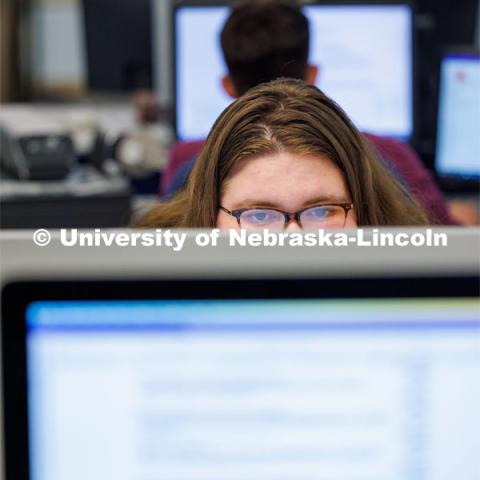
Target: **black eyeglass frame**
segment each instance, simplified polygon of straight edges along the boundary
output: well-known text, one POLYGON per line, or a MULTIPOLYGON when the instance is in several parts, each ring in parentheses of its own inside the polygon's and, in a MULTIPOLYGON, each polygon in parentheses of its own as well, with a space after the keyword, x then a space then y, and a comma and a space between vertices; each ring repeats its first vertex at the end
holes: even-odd
POLYGON ((341 207, 344 211, 345 216, 343 225, 345 225, 348 215, 349 211, 353 209, 354 203, 341 203, 337 204, 333 203, 329 203, 327 204, 321 204, 307 207, 295 212, 286 212, 282 210, 274 208, 266 207, 253 207, 231 210, 229 210, 219 204, 218 208, 228 214, 236 218, 239 226, 241 227, 240 217, 243 212, 250 210, 268 210, 275 211, 284 215, 285 222, 284 224, 285 228, 291 220, 294 219, 302 229, 303 227, 300 218, 301 214, 306 211, 314 208, 325 207, 341 207))

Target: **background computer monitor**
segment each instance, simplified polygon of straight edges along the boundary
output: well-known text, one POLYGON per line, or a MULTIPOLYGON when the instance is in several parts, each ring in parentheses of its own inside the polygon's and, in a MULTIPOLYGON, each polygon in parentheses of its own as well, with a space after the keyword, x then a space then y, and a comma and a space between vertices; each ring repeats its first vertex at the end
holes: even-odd
POLYGON ((394 278, 385 278, 237 279, 142 282, 118 281, 31 282, 10 284, 3 293, 2 324, 7 480, 92 480, 141 478, 199 480, 268 479, 303 480, 325 472, 325 478, 423 478, 474 478, 479 467, 480 389, 480 320, 478 316, 478 277, 394 278))
POLYGON ((436 158, 436 170, 439 176, 463 178, 480 180, 480 52, 458 52, 446 54, 441 65, 438 117, 436 158))
MULTIPOLYGON (((413 132, 412 55, 412 9, 406 4, 343 4, 332 5, 310 5, 302 8, 310 22, 310 63, 320 66, 317 85, 343 108, 361 130, 380 135, 408 138, 413 132)), ((216 118, 232 100, 222 90, 221 79, 226 72, 219 37, 223 25, 229 13, 229 6, 200 5, 179 5, 174 12, 176 128, 179 140, 188 140, 206 137, 216 118)))
POLYGON ((88 87, 91 92, 124 93, 144 88, 152 88, 153 83, 152 78, 152 8, 150 0, 82 0, 83 14, 85 28, 86 56, 88 75, 88 87))

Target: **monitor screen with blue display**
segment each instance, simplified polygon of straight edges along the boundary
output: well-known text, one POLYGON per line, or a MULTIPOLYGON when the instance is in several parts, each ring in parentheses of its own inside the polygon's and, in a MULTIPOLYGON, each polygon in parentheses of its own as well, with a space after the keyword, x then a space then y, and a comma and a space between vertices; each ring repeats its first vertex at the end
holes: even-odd
MULTIPOLYGON (((410 6, 403 4, 381 4, 361 4, 313 5, 305 6, 303 10, 310 23, 310 51, 309 62, 320 67, 317 86, 338 103, 362 131, 384 136, 390 136, 407 139, 413 132, 412 57, 412 12, 410 6)), ((180 140, 204 139, 218 116, 232 100, 222 90, 221 79, 226 71, 219 38, 220 33, 229 12, 228 6, 202 6, 197 4, 180 6, 175 11, 175 31, 176 119, 177 135, 180 140)))
POLYGON ((480 179, 480 54, 456 53, 445 56, 442 62, 441 69, 436 159, 436 170, 439 175, 446 176, 480 179))
POLYGON ((309 480, 313 479, 428 480, 477 478, 480 467, 480 414, 480 324, 478 299, 433 298, 297 299, 244 299, 35 301, 26 308, 26 356, 28 387, 29 463, 31 480, 123 480, 142 479, 171 480, 309 480))

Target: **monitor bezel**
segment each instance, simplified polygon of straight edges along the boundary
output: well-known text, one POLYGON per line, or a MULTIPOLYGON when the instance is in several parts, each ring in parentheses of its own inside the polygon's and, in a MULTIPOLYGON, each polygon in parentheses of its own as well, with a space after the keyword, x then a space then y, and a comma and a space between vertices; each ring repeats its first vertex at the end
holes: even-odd
MULTIPOLYGON (((416 8, 415 0, 329 0, 325 1, 317 0, 300 0, 298 3, 302 6, 313 6, 317 5, 326 6, 356 6, 403 5, 409 8, 411 12, 410 45, 411 50, 410 53, 411 62, 410 81, 411 103, 410 109, 411 115, 411 132, 409 136, 405 137, 394 137, 409 142, 416 138, 417 130, 418 89, 416 88, 418 67, 418 58, 416 46, 415 23, 416 8)), ((198 140, 205 140, 196 138, 186 139, 180 138, 178 132, 178 103, 177 72, 178 68, 177 61, 177 12, 181 9, 187 7, 191 8, 230 7, 242 0, 177 0, 174 4, 171 10, 170 29, 170 55, 172 63, 170 83, 171 82, 173 104, 171 116, 174 136, 177 142, 192 142, 198 140)))
POLYGON ((480 276, 460 275, 456 276, 420 277, 388 277, 297 279, 213 279, 207 280, 193 279, 173 279, 132 281, 134 280, 24 281, 14 282, 5 286, 2 292, 2 326, 3 420, 3 426, 6 480, 30 480, 27 380, 27 336, 26 313, 28 306, 35 301, 154 300, 196 300, 283 299, 362 299, 477 298, 480 294, 480 276))

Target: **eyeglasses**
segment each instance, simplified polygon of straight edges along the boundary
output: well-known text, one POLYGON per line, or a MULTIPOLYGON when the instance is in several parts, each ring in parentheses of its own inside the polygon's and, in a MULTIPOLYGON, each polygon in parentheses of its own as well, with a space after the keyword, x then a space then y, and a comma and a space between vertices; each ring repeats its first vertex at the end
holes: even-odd
POLYGON ((333 204, 312 206, 292 213, 272 208, 249 208, 237 209, 232 211, 220 206, 218 208, 237 219, 238 224, 241 228, 252 229, 259 229, 263 228, 272 229, 284 229, 292 219, 296 221, 302 229, 333 228, 344 228, 349 211, 353 209, 353 203, 344 204, 333 204))

